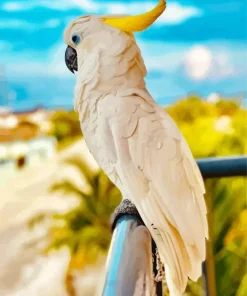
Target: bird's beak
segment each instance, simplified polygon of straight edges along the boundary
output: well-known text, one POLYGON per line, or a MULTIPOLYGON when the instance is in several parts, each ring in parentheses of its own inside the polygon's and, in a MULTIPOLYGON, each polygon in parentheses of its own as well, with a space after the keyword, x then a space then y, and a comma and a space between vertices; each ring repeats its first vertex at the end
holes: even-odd
POLYGON ((78 71, 77 54, 75 49, 74 49, 70 46, 68 46, 65 53, 65 61, 66 65, 71 72, 74 73, 74 71, 78 71))

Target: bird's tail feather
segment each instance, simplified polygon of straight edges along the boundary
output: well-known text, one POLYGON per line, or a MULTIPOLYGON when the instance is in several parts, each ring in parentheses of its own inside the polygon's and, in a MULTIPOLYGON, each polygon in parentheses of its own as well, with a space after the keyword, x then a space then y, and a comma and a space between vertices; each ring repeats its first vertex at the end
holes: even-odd
POLYGON ((160 242, 157 246, 161 256, 162 260, 165 264, 166 279, 169 290, 171 296, 180 296, 185 290, 187 285, 188 277, 195 281, 197 281, 201 274, 201 259, 199 254, 195 246, 191 245, 185 245, 185 244, 177 230, 170 224, 171 234, 166 233, 162 233, 163 242, 166 241, 167 243, 160 242), (169 256, 170 259, 169 262, 165 259, 169 256), (165 251, 166 257, 162 256, 165 251))
POLYGON ((190 245, 185 243, 177 229, 170 223, 163 214, 155 199, 152 200, 152 207, 156 211, 150 211, 150 198, 143 200, 142 205, 139 209, 145 223, 150 224, 149 222, 155 220, 159 223, 166 224, 166 231, 162 231, 161 229, 149 229, 153 238, 155 241, 162 261, 166 267, 166 280, 171 296, 181 296, 187 286, 188 277, 196 281, 201 274, 201 265, 202 259, 195 245, 190 245), (153 213, 155 213, 155 217, 151 217, 153 213), (162 221, 159 220, 163 217, 162 221))

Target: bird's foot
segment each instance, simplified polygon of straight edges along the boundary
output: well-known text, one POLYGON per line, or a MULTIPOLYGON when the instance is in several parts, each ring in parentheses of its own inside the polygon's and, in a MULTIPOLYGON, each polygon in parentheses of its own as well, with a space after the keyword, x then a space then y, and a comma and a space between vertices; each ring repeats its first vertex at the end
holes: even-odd
POLYGON ((140 219, 140 216, 134 204, 128 199, 123 199, 121 203, 119 205, 115 210, 113 214, 112 213, 111 221, 112 229, 114 230, 117 221, 120 216, 127 215, 131 215, 138 216, 140 219))

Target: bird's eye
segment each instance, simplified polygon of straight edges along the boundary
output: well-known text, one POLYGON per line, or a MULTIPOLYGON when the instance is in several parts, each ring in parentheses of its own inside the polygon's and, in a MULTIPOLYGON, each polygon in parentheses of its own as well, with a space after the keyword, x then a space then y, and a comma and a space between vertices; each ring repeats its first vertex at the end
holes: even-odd
POLYGON ((80 36, 78 35, 73 35, 72 38, 72 40, 75 45, 79 44, 80 40, 80 36))

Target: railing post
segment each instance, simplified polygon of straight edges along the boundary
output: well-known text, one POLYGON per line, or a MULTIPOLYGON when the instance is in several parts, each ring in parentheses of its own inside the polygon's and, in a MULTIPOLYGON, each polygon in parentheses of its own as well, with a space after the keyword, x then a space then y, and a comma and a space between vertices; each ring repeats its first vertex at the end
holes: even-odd
MULTIPOLYGON (((216 157, 201 159, 197 159, 197 163, 204 179, 208 179, 226 177, 234 177, 247 176, 247 156, 232 156, 230 157, 216 157)), ((208 211, 209 239, 207 242, 207 254, 206 261, 202 265, 202 275, 204 292, 204 296, 216 296, 215 268, 215 264, 213 254, 212 230, 213 224, 213 199, 212 190, 211 186, 207 189, 207 194, 206 198, 208 211)))
MULTIPOLYGON (((152 295, 162 296, 162 288, 161 284, 157 285, 157 291, 154 282, 153 272, 152 255, 152 239, 148 230, 144 225, 134 205, 129 200, 124 200, 115 211, 113 219, 113 237, 108 255, 106 267, 107 271, 104 288, 102 296, 154 296, 152 295)), ((153 242, 153 250, 155 246, 153 242)), ((153 262, 156 262, 155 257, 153 262)))

